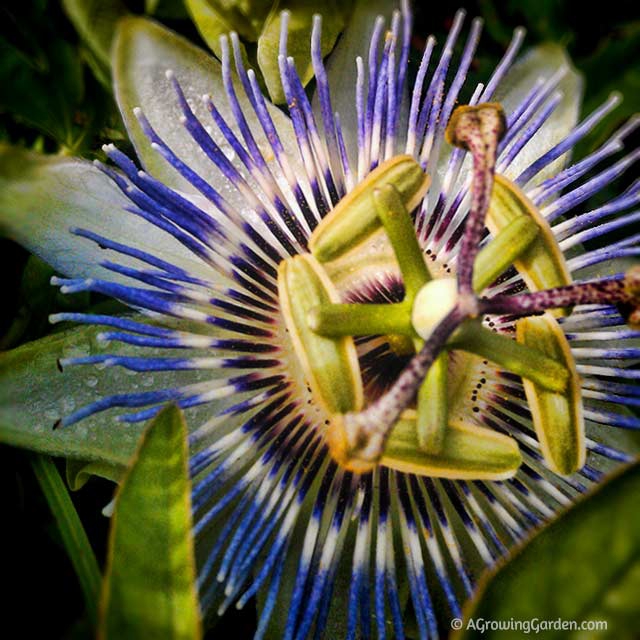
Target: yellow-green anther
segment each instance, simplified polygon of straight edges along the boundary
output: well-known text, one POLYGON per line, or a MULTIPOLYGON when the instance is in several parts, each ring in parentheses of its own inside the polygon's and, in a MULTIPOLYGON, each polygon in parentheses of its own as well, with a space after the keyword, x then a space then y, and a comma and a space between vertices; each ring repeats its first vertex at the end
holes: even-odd
POLYGON ((447 352, 442 352, 433 363, 418 392, 417 401, 416 425, 418 444, 421 450, 431 454, 439 454, 443 448, 447 426, 449 421, 448 410, 448 356, 447 352))
POLYGON ((478 253, 474 266, 473 283, 473 288, 476 293, 480 293, 510 267, 531 245, 538 235, 539 227, 533 219, 526 216, 517 216, 498 231, 496 236, 478 253))
MULTIPOLYGON (((514 265, 531 291, 537 291, 570 284, 572 280, 567 264, 548 223, 535 206, 519 188, 502 175, 495 175, 493 190, 486 221, 486 225, 495 236, 517 219, 523 217, 533 220, 539 229, 538 235, 529 246, 514 261, 514 265)), ((557 309, 552 312, 556 316, 567 315, 569 310, 557 309)))
POLYGON ((438 454, 433 454, 421 449, 419 445, 415 411, 406 411, 396 424, 387 441, 380 464, 400 471, 426 476, 465 480, 505 480, 515 475, 523 460, 516 441, 512 438, 489 429, 455 420, 450 422, 446 430, 442 448, 438 454))
POLYGON ((318 335, 309 328, 307 321, 308 312, 319 305, 334 303, 339 300, 337 292, 319 264, 311 255, 299 255, 282 261, 278 268, 278 290, 281 311, 297 357, 314 396, 326 409, 328 413, 341 413, 360 410, 363 403, 363 391, 357 355, 353 339, 349 337, 333 338, 318 335))
POLYGON ((342 199, 330 213, 321 221, 312 234, 309 243, 309 249, 320 262, 327 262, 338 258, 355 248, 382 226, 373 199, 373 191, 391 184, 395 187, 405 208, 410 211, 420 203, 428 188, 430 180, 415 159, 410 156, 401 155, 392 157, 380 165, 342 199))
POLYGON ((416 353, 416 349, 414 345, 414 341, 409 335, 391 334, 387 334, 386 337, 390 348, 396 355, 401 357, 414 355, 416 353))
POLYGON ((431 280, 431 276, 425 262, 424 254, 418 243, 414 227, 409 213, 396 187, 392 183, 373 189, 373 198, 378 216, 383 225, 393 249, 402 274, 405 291, 405 301, 412 301, 416 294, 424 284, 431 280))
POLYGON ((319 305, 311 309, 307 318, 308 325, 310 329, 320 335, 332 337, 397 334, 407 336, 413 336, 414 334, 410 319, 410 307, 404 303, 386 304, 337 303, 319 305))
POLYGON ((548 355, 545 351, 538 349, 534 343, 522 344, 508 337, 485 328, 473 321, 467 321, 461 325, 448 344, 450 348, 463 350, 480 356, 502 367, 507 370, 533 382, 538 386, 553 392, 561 393, 565 391, 570 378, 570 373, 563 361, 548 355))
POLYGON ((585 464, 586 450, 580 382, 569 345, 563 332, 554 317, 547 312, 543 315, 525 318, 518 321, 516 325, 517 339, 521 344, 533 346, 555 360, 561 362, 570 375, 566 390, 561 393, 553 392, 536 384, 524 378, 524 388, 543 456, 548 466, 555 472, 562 475, 569 475, 579 470, 585 464))

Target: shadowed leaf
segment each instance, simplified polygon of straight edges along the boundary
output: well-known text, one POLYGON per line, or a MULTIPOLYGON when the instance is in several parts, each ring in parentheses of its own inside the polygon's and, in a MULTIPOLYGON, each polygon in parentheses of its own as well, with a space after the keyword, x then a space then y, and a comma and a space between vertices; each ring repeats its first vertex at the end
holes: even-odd
POLYGON ((466 629, 469 619, 500 620, 576 621, 579 626, 582 621, 606 621, 607 629, 587 634, 579 631, 545 630, 544 638, 636 638, 640 610, 637 595, 640 584, 640 516, 635 506, 640 490, 640 464, 626 469, 543 530, 515 553, 509 561, 485 579, 476 598, 466 607, 464 629, 456 638, 505 638, 505 631, 466 629))

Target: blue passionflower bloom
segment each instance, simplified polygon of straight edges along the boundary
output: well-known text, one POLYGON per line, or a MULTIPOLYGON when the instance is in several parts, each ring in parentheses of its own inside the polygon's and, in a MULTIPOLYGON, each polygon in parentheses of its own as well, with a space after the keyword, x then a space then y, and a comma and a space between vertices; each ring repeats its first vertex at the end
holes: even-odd
MULTIPOLYGON (((617 95, 576 124, 581 84, 560 52, 537 50, 515 61, 525 33, 519 29, 495 72, 471 92, 470 108, 502 104, 503 131, 485 143, 496 157, 484 166, 473 136, 485 134, 483 120, 471 110, 471 129, 445 136, 479 43, 482 22, 474 19, 459 56, 453 54, 464 28, 465 12, 458 12, 442 49, 430 37, 412 81, 409 72, 412 14, 405 2, 387 21, 358 6, 348 31, 325 66, 320 52, 321 17, 315 19, 310 47, 317 85, 311 100, 287 51, 287 14, 283 14, 279 66, 288 114, 268 103, 252 70, 244 68, 236 36, 222 40, 220 66, 156 25, 132 18, 120 37, 130 54, 116 61, 116 94, 144 169, 111 144, 105 148, 110 164, 59 160, 44 224, 15 223, 13 234, 67 276, 53 279, 64 293, 91 291, 111 296, 135 309, 135 315, 115 316, 59 313, 52 320, 103 326, 101 339, 118 349, 63 358, 60 365, 97 378, 117 367, 144 377, 122 377, 122 388, 70 407, 59 416, 58 429, 73 434, 87 419, 108 416, 124 423, 145 423, 171 401, 186 411, 189 420, 194 519, 202 610, 224 612, 264 591, 256 637, 262 637, 275 607, 287 609, 286 640, 321 635, 336 599, 347 601, 344 637, 403 637, 407 614, 421 637, 436 637, 472 592, 480 571, 631 456, 615 432, 640 425, 627 408, 638 404, 637 331, 625 322, 637 299, 637 278, 624 277, 628 260, 638 256, 640 181, 590 211, 582 205, 613 182, 638 158, 638 150, 620 156, 624 139, 638 122, 635 118, 591 154, 571 165, 571 149, 617 105, 617 95), (328 445, 326 433, 335 416, 310 378, 323 363, 308 356, 283 301, 282 263, 311 253, 324 218, 361 189, 375 201, 381 191, 369 176, 402 155, 429 176, 430 186, 411 206, 414 235, 431 279, 458 279, 458 292, 470 287, 474 254, 498 239, 505 228, 483 224, 495 173, 526 228, 539 240, 538 253, 526 257, 522 245, 494 275, 490 267, 502 257, 491 249, 483 256, 491 277, 467 317, 482 316, 483 331, 528 348, 531 328, 517 329, 519 318, 560 306, 574 309, 547 320, 562 336, 540 330, 543 339, 569 345, 562 362, 570 383, 544 382, 543 372, 527 387, 527 365, 505 364, 504 343, 459 342, 445 359, 447 420, 486 438, 487 429, 512 443, 518 459, 511 472, 469 471, 459 459, 439 461, 447 450, 411 464, 384 444, 367 470, 343 461, 328 445), (568 420, 579 444, 559 444, 578 460, 568 472, 557 469, 544 436, 557 437, 557 401, 579 406, 568 420), (294 571, 293 585, 282 580, 284 571, 294 571), (174 46, 185 53, 163 55, 174 46), (596 275, 598 285, 582 285, 596 275)), ((343 236, 348 252, 317 267, 338 305, 400 304, 407 292, 398 247, 378 228, 361 240, 343 236)), ((398 345, 394 331, 349 336, 356 358, 345 369, 354 373, 362 397, 344 412, 356 415, 383 401, 434 334, 413 323, 414 339, 398 345)), ((421 409, 411 397, 397 411, 421 409)))

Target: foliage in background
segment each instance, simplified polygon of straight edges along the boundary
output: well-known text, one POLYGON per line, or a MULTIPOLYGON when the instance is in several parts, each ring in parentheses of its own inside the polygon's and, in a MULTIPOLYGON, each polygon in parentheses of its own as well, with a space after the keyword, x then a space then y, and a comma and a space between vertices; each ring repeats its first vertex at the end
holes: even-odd
MULTIPOLYGON (((308 0, 290 0, 277 3, 241 0, 64 0, 14 0, 0 7, 0 141, 39 151, 102 158, 101 144, 114 141, 127 152, 128 141, 112 93, 109 49, 117 19, 129 13, 150 15, 203 47, 218 53, 218 35, 233 28, 240 33, 246 62, 262 70, 264 83, 275 100, 281 101, 272 64, 279 30, 279 9, 288 8, 301 42, 309 27, 313 10, 319 4, 308 0)), ((499 59, 516 25, 527 25, 529 45, 551 40, 567 47, 577 67, 586 75, 586 91, 583 112, 588 113, 616 89, 626 96, 622 106, 579 146, 578 154, 586 154, 631 114, 640 110, 640 17, 635 3, 613 0, 594 18, 581 1, 480 0, 466 3, 416 3, 416 48, 433 31, 441 43, 458 4, 463 4, 471 15, 483 15, 486 27, 481 56, 474 61, 473 74, 482 78, 499 59)), ((36 527, 34 545, 54 542, 56 557, 41 567, 31 581, 13 580, 24 588, 13 593, 16 606, 7 605, 10 626, 12 617, 21 624, 25 635, 38 635, 50 628, 51 617, 70 630, 79 613, 69 601, 74 598, 75 580, 69 570, 66 574, 49 569, 66 556, 57 529, 52 527, 46 503, 33 497, 38 488, 24 476, 32 472, 19 451, 2 449, 3 472, 7 475, 11 505, 21 522, 10 522, 9 527, 36 527)), ((52 332, 46 317, 51 313, 70 309, 82 311, 101 305, 113 310, 114 304, 94 295, 62 296, 48 284, 52 269, 7 240, 0 240, 0 247, 9 264, 4 276, 4 309, 0 324, 0 349, 8 349, 52 332)), ((85 525, 102 506, 110 488, 95 481, 73 498, 85 525)), ((338 37, 349 3, 328 1, 320 4, 333 18, 324 23, 323 51, 328 53, 338 37)), ((597 496, 593 509, 616 506, 617 500, 633 494, 627 474, 597 496)), ((250 635, 253 622, 246 609, 242 614, 230 613, 225 622, 239 640, 250 635)), ((89 534, 100 559, 105 559, 104 543, 106 524, 103 520, 89 534)), ((559 522, 555 530, 533 542, 538 545, 571 533, 559 522)), ((82 468, 69 471, 74 485, 81 486, 89 473, 82 468)), ((479 610, 492 606, 490 586, 479 610)), ((613 527, 610 513, 597 516, 613 527)), ((77 637, 85 637, 86 627, 76 627, 77 637)), ((32 553, 26 541, 20 553, 32 553)), ((515 562, 526 563, 525 552, 515 562)), ((622 520, 622 506, 616 515, 622 520)), ((3 580, 12 580, 10 571, 3 580)), ((300 67, 309 60, 298 60, 300 67)))

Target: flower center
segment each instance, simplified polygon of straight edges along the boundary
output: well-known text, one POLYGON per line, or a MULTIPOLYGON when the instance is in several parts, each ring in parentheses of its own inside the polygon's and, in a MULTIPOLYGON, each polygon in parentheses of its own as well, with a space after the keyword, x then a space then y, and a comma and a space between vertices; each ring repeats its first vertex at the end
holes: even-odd
POLYGON ((460 245, 456 278, 433 279, 416 236, 410 212, 422 201, 430 180, 410 156, 397 156, 383 163, 344 198, 313 232, 309 244, 311 253, 284 260, 279 267, 278 289, 284 321, 297 359, 315 401, 329 416, 326 436, 332 456, 348 470, 368 472, 378 464, 430 476, 473 479, 502 479, 515 475, 522 461, 515 439, 480 426, 456 410, 466 373, 461 366, 452 366, 452 349, 477 355, 523 378, 534 426, 547 464, 558 473, 571 474, 584 464, 586 448, 578 376, 567 342, 549 308, 565 314, 572 305, 590 302, 627 304, 637 316, 637 273, 624 280, 572 285, 564 258, 545 220, 521 191, 500 175, 494 180, 495 154, 505 126, 501 106, 492 104, 458 108, 448 125, 448 141, 469 151, 473 158, 470 210, 460 245), (380 245, 381 233, 391 247, 404 284, 404 299, 388 303, 342 302, 336 282, 340 278, 354 281, 371 267, 371 245, 380 245), (397 354, 415 354, 385 394, 364 407, 363 379, 354 337, 382 335, 397 354), (478 295, 510 267, 515 267, 533 293, 480 299, 478 295), (524 318, 516 323, 516 340, 481 326, 482 315, 508 314, 524 318), (486 224, 494 237, 479 250, 486 224))

